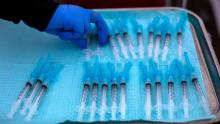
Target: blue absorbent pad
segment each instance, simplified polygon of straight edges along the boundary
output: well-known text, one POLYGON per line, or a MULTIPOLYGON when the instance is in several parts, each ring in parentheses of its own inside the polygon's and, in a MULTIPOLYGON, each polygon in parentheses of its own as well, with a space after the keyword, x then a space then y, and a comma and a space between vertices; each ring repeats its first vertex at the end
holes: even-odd
MULTIPOLYGON (((61 41, 58 37, 50 35, 46 33, 40 32, 28 27, 24 23, 16 24, 18 25, 0 19, 0 83, 0 122, 5 124, 10 123, 59 123, 67 120, 72 121, 77 121, 78 114, 81 98, 84 83, 82 79, 84 74, 83 65, 85 58, 86 51, 77 47, 69 41, 61 41), (60 73, 58 80, 53 84, 49 86, 48 91, 41 104, 38 111, 31 121, 32 122, 25 122, 23 117, 18 112, 12 120, 7 120, 7 115, 12 105, 27 81, 38 59, 43 56, 46 56, 49 52, 52 56, 52 60, 56 63, 64 64, 64 68, 60 73)), ((135 48, 135 52, 138 53, 138 46, 136 36, 137 32, 142 32, 143 37, 145 57, 144 62, 148 62, 147 53, 148 35, 150 31, 161 33, 162 39, 166 36, 162 33, 167 31, 171 33, 171 39, 170 43, 167 63, 165 65, 175 59, 177 55, 177 39, 172 37, 177 30, 183 32, 183 51, 186 51, 192 64, 195 69, 194 75, 198 78, 199 82, 204 94, 206 94, 204 86, 203 78, 189 22, 187 20, 187 13, 183 12, 167 10, 162 11, 156 10, 139 10, 117 11, 107 10, 109 11, 100 11, 110 28, 110 33, 112 34, 114 41, 116 41, 114 33, 127 31, 135 48), (175 27, 178 23, 181 17, 186 19, 186 23, 184 28, 175 27), (158 21, 152 21, 156 18, 164 20, 168 19, 165 25, 162 24, 158 26, 158 21), (165 26, 169 23, 173 27, 172 30, 166 30, 171 28, 165 26)), ((184 118, 183 116, 182 93, 180 79, 174 79, 174 96, 176 108, 175 109, 174 119, 170 120, 168 117, 167 108, 167 95, 167 83, 165 79, 161 79, 162 93, 162 119, 157 120, 155 110, 155 94, 156 84, 152 81, 152 103, 153 105, 152 118, 146 121, 173 122, 186 122, 190 121, 210 119, 214 117, 213 115, 206 115, 203 110, 201 105, 198 101, 193 85, 190 78, 186 78, 189 88, 189 118, 184 118)), ((139 69, 139 59, 135 60, 130 57, 129 59, 123 59, 123 55, 119 53, 123 63, 130 61, 132 65, 129 75, 129 79, 126 83, 126 100, 127 107, 126 118, 123 120, 120 119, 119 109, 117 112, 117 121, 146 120, 144 111, 145 103, 145 82, 142 81, 139 75, 141 75, 139 69)), ((92 56, 100 55, 99 60, 101 63, 114 62, 114 57, 110 45, 102 47, 96 48, 96 42, 92 42, 92 56)), ((87 105, 85 115, 83 118, 82 122, 91 122, 88 118, 89 114, 89 105, 87 105)), ((110 106, 107 107, 106 122, 111 120, 110 106)), ((99 121, 99 116, 97 111, 94 121, 99 121)), ((101 86, 99 86, 99 92, 98 101, 100 98, 101 86)), ((108 82, 109 90, 111 85, 108 82)), ((108 100, 112 96, 108 95, 108 100)), ((107 93, 110 94, 110 89, 107 93)), ((119 46, 117 46, 120 52, 119 46)))

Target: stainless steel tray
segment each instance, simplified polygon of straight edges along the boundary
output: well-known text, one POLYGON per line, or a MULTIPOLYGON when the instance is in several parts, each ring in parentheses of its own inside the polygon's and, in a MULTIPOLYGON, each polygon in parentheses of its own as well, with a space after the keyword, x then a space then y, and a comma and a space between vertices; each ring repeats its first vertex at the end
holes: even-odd
MULTIPOLYGON (((153 10, 157 11, 160 10, 167 11, 165 10, 183 11, 188 13, 188 16, 194 40, 196 47, 197 53, 201 68, 203 76, 203 79, 205 83, 205 88, 207 93, 209 105, 212 112, 216 117, 216 118, 208 120, 195 121, 189 122, 187 123, 196 123, 194 122, 201 123, 211 123, 215 122, 220 121, 220 110, 219 106, 220 94, 220 67, 218 62, 209 37, 208 38, 208 33, 206 29, 202 20, 194 13, 188 10, 174 7, 163 7, 161 8, 127 8, 119 9, 121 8, 115 9, 97 9, 97 11, 116 11, 137 10, 153 10)), ((130 123, 137 123, 137 122, 141 123, 144 121, 133 121, 130 123)))

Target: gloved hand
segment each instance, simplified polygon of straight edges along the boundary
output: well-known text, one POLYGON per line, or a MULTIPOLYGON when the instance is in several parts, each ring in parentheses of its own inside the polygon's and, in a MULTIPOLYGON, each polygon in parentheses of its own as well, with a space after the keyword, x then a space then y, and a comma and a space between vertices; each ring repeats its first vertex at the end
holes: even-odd
POLYGON ((45 31, 52 34, 57 35, 62 39, 65 40, 69 40, 73 42, 79 46, 81 48, 86 48, 87 46, 87 40, 85 36, 89 31, 90 29, 90 23, 95 23, 97 29, 99 41, 99 43, 101 46, 105 45, 108 41, 108 28, 105 22, 101 16, 97 13, 91 10, 85 9, 78 6, 72 5, 59 5, 53 16, 50 21, 45 31))

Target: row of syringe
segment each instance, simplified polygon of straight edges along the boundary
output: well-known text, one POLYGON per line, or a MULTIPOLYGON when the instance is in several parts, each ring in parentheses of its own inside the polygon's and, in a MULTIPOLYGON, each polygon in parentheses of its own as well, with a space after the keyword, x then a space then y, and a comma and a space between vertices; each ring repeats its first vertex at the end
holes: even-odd
MULTIPOLYGON (((191 80, 196 93, 199 100, 205 113, 205 114, 210 115, 211 113, 209 107, 208 100, 207 100, 203 91, 200 85, 198 78, 196 78, 196 74, 194 68, 191 63, 190 64, 189 58, 187 53, 184 53, 184 65, 181 60, 180 62, 178 59, 175 60, 171 63, 166 71, 167 74, 161 74, 162 68, 159 67, 157 63, 153 60, 149 60, 148 66, 142 62, 139 63, 139 68, 141 71, 142 77, 142 81, 145 82, 146 95, 145 110, 146 119, 150 119, 151 118, 152 110, 152 94, 151 96, 152 89, 151 91, 152 80, 156 80, 156 114, 158 120, 162 119, 162 93, 161 76, 164 75, 166 76, 166 80, 168 80, 167 84, 168 88, 168 114, 170 119, 174 118, 175 103, 174 92, 174 79, 179 80, 181 80, 182 94, 182 101, 184 116, 184 118, 189 118, 189 95, 190 97, 188 90, 189 84, 188 86, 187 80, 189 79, 191 80)), ((176 82, 175 85, 177 84, 176 82)))
POLYGON ((86 110, 88 101, 90 101, 89 114, 89 120, 93 122, 96 118, 96 113, 99 113, 99 115, 101 121, 104 121, 106 118, 107 110, 108 106, 107 105, 108 101, 107 96, 108 90, 109 88, 108 81, 111 80, 111 108, 111 120, 116 120, 117 116, 116 117, 117 113, 118 108, 119 108, 120 111, 121 119, 125 119, 126 115, 126 83, 128 79, 128 74, 131 67, 131 63, 127 63, 123 65, 120 71, 116 70, 117 69, 114 64, 110 63, 100 64, 96 64, 91 68, 90 64, 86 63, 85 64, 85 69, 84 84, 82 96, 79 110, 78 115, 78 121, 81 121, 85 115, 86 110), (101 95, 99 112, 98 111, 97 107, 98 97, 98 89, 101 85, 101 95), (120 99, 119 104, 120 102, 120 107, 119 107, 118 107, 118 103, 117 99, 118 93, 120 94, 120 99), (89 97, 87 96, 91 96, 91 100, 89 97), (116 82, 120 82, 119 84, 116 82), (120 93, 118 92, 119 89, 120 93), (88 94, 90 93, 91 95, 88 94))
MULTIPOLYGON (((146 120, 149 120, 153 118, 152 116, 152 112, 155 111, 156 113, 156 119, 160 120, 163 119, 163 109, 167 110, 168 114, 168 118, 172 120, 173 119, 175 119, 175 112, 181 110, 183 110, 183 116, 186 120, 187 119, 190 117, 190 104, 189 99, 190 99, 189 95, 188 84, 186 80, 182 80, 184 81, 181 81, 182 92, 181 97, 182 95, 182 104, 178 104, 175 102, 175 98, 174 83, 175 82, 169 81, 167 85, 168 89, 167 92, 169 93, 167 94, 168 104, 165 106, 168 108, 164 108, 163 100, 164 94, 162 94, 162 86, 161 82, 157 82, 155 83, 156 89, 155 93, 156 95, 155 100, 156 98, 156 102, 155 106, 153 105, 152 104, 152 99, 154 99, 152 96, 152 83, 148 82, 145 83, 145 110, 144 108, 146 120)), ((200 103, 203 109, 205 115, 209 115, 211 114, 207 100, 203 94, 203 92, 200 86, 197 78, 192 79, 193 88, 195 88, 196 92, 196 94, 199 98, 200 103)), ((196 106, 194 107, 198 107, 200 106, 196 106)))
POLYGON ((25 120, 29 122, 37 111, 40 104, 48 89, 48 86, 55 81, 58 74, 61 70, 63 67, 63 65, 53 63, 48 61, 49 58, 41 58, 38 62, 32 73, 31 73, 29 81, 27 82, 14 103, 13 104, 10 111, 7 116, 8 116, 9 119, 13 119, 14 116, 18 110, 22 107, 21 111, 20 112, 21 115, 26 115, 25 120), (23 104, 23 108, 22 106, 23 104))
MULTIPOLYGON (((120 61, 123 58, 128 60, 131 54, 132 59, 138 59, 138 58, 142 60, 145 58, 145 49, 144 45, 143 36, 142 32, 137 32, 136 37, 137 35, 138 48, 137 46, 138 51, 138 55, 136 52, 136 49, 133 44, 131 37, 130 37, 128 32, 125 32, 121 37, 120 33, 115 33, 115 35, 111 35, 110 35, 109 39, 113 54, 116 61, 120 61), (118 49, 117 44, 118 43, 120 47, 120 49, 118 49), (123 57, 121 57, 120 53, 121 53, 123 57), (123 35, 123 39, 122 37, 123 35)), ((166 34, 165 32, 165 38, 162 46, 161 45, 163 39, 162 38, 162 34, 160 33, 149 32, 148 37, 148 44, 146 50, 148 51, 146 51, 148 58, 154 58, 155 61, 159 61, 159 55, 162 54, 161 57, 161 61, 165 62, 166 60, 167 62, 167 57, 169 52, 169 48, 171 37, 171 33, 167 32, 166 34), (161 46, 162 48, 162 50, 161 51, 161 46)), ((182 43, 182 32, 177 32, 176 37, 178 44, 178 58, 181 59, 182 59, 182 54, 183 50, 182 43)))

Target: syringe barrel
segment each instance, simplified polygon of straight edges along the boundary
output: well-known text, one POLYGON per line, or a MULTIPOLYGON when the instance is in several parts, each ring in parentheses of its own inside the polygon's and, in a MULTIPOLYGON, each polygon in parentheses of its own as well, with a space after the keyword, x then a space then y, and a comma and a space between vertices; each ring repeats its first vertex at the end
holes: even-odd
POLYGON ((204 91, 203 93, 201 86, 200 88, 199 82, 197 78, 193 78, 192 81, 196 90, 196 92, 199 98, 200 98, 200 102, 201 102, 203 108, 207 115, 210 115, 211 113, 209 106, 208 101, 205 96, 204 91))
POLYGON ((34 85, 29 97, 28 98, 28 99, 33 100, 34 97, 38 91, 43 82, 42 81, 38 79, 34 85))
POLYGON ((183 94, 183 104, 184 116, 185 118, 189 118, 189 107, 188 94, 187 82, 184 80, 182 81, 181 82, 181 83, 183 91, 182 90, 183 94))
POLYGON ((97 101, 98 93, 98 83, 94 82, 92 88, 92 101, 97 101))
POLYGON ((12 107, 9 113, 8 114, 8 118, 11 119, 12 119, 14 115, 18 110, 19 109, 22 102, 27 95, 30 90, 32 86, 32 84, 29 80, 25 85, 24 87, 17 98, 15 102, 14 102, 12 107))
POLYGON ((126 107, 127 109, 126 104, 126 83, 125 82, 121 82, 120 85, 120 104, 121 108, 120 106, 121 111, 120 109, 121 115, 121 119, 125 119, 126 115, 126 107))
POLYGON ((161 94, 162 96, 161 91, 161 82, 157 81, 159 82, 156 82, 156 107, 157 111, 156 109, 157 114, 157 118, 158 120, 162 119, 162 98, 161 94))
POLYGON ((151 113, 152 109, 151 102, 151 84, 147 82, 145 85, 146 95, 145 105, 145 109, 146 119, 149 119, 147 120, 151 119, 151 113))
POLYGON ((46 93, 47 89, 47 85, 42 85, 38 95, 34 101, 32 105, 28 114, 25 119, 26 121, 30 121, 31 120, 38 109, 39 106, 43 98, 46 93))

